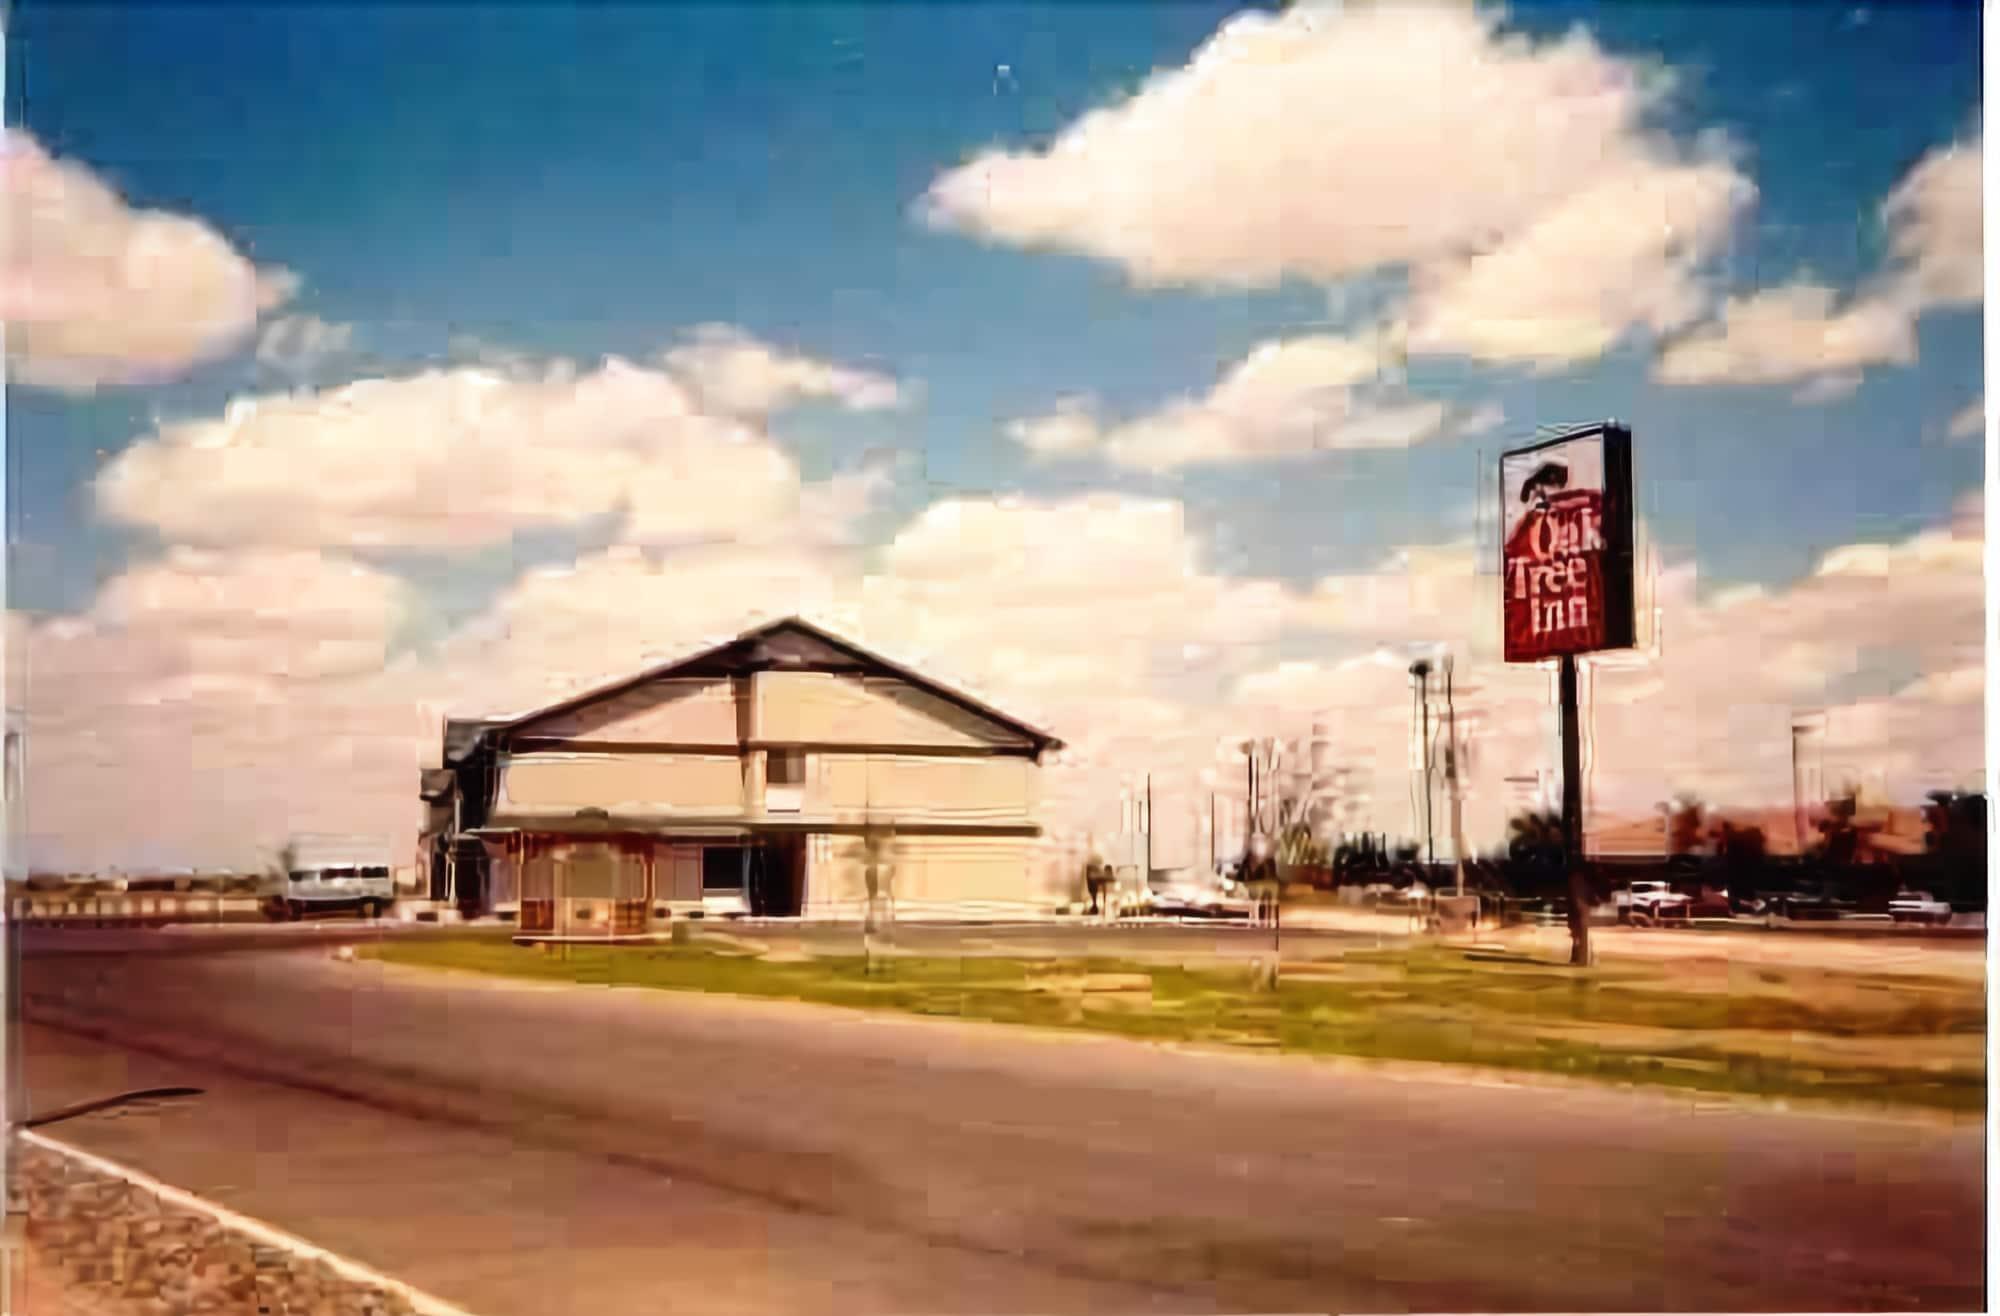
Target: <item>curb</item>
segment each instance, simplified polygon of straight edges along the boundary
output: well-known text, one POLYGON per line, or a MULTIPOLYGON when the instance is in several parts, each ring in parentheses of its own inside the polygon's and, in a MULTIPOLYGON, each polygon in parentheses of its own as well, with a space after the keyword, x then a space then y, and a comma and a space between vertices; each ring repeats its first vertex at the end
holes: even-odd
POLYGON ((261 1244, 285 1251, 306 1260, 322 1263, 346 1280, 383 1291, 407 1303, 420 1316, 475 1316, 474 1313, 262 1221, 244 1215, 156 1179, 143 1172, 106 1159, 70 1144, 37 1132, 23 1131, 18 1136, 22 1142, 73 1160, 102 1175, 121 1180, 169 1204, 206 1217, 261 1244))

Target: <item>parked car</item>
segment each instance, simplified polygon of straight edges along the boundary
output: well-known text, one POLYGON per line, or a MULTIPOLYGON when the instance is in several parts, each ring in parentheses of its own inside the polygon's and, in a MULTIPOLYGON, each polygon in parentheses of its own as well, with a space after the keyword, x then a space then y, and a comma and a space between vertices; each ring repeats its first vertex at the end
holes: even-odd
POLYGON ((1804 891, 1785 894, 1777 898, 1775 912, 1787 919, 1801 921, 1825 921, 1838 919, 1848 907, 1846 903, 1835 899, 1830 893, 1823 891, 1804 891))
POLYGON ((1890 901, 1888 911, 1893 921, 1899 923, 1948 923, 1952 915, 1952 909, 1949 903, 1934 899, 1929 892, 1904 890, 1898 893, 1897 897, 1890 901))
POLYGON ((1146 906, 1150 913, 1170 916, 1216 918, 1249 917, 1254 910, 1254 900, 1241 884, 1213 874, 1184 868, 1154 871, 1148 884, 1146 906))
POLYGON ((388 865, 354 864, 331 864, 293 870, 284 876, 264 901, 264 915, 271 920, 296 921, 312 915, 351 912, 369 920, 380 916, 394 904, 396 896, 392 871, 388 865))
POLYGON ((1614 903, 1621 921, 1630 922, 1641 921, 1652 922, 1687 917, 1692 903, 1689 897, 1673 891, 1666 881, 1637 881, 1614 895, 1614 903))

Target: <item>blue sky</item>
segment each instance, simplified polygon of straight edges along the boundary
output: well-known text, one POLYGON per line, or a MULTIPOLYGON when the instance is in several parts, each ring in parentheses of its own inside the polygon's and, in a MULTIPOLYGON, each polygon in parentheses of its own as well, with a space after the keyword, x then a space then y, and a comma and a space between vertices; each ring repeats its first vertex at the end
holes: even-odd
MULTIPOLYGON (((999 150, 1032 163, 1091 110, 1118 105, 1194 57, 1240 9, 1237 5, 501 6, 24 5, 12 15, 7 116, 50 156, 85 169, 134 211, 157 209, 206 224, 248 263, 298 280, 268 311, 344 327, 348 345, 288 375, 254 358, 255 333, 147 378, 60 389, 17 380, 8 397, 9 606, 43 616, 92 613, 106 583, 165 561, 176 531, 114 524, 91 482, 167 424, 213 422, 236 399, 465 368, 475 351, 592 367, 608 356, 647 363, 702 324, 723 324, 786 353, 900 381, 899 406, 852 405, 831 388, 757 420, 809 485, 893 456, 901 473, 857 518, 863 551, 889 553, 939 500, 1055 502, 1086 493, 1173 506, 1221 589, 1247 581, 1308 593, 1322 577, 1371 572, 1398 550, 1486 542, 1488 486, 1498 449, 1543 425, 1619 417, 1635 429, 1642 512, 1665 561, 1696 576, 1699 598, 1748 584, 1782 597, 1839 545, 1902 542, 1945 523, 1984 479, 1982 443, 1948 431, 1982 392, 1981 305, 1933 295, 1908 312, 1914 346, 1876 352, 1824 401, 1800 393, 1840 372, 1799 369, 1774 382, 1662 382, 1663 344, 1717 324, 1725 299, 1815 283, 1864 308, 1898 268, 1882 206, 1924 161, 1980 131, 1977 5, 1524 4, 1505 11, 1502 30, 1545 52, 1580 24, 1604 64, 1671 71, 1674 85, 1644 126, 1663 159, 1727 162, 1756 192, 1707 233, 1699 309, 1538 370, 1527 361, 1420 351, 1385 399, 1442 403, 1453 420, 1499 408, 1496 429, 1286 458, 1168 463, 1044 459, 1007 435, 1009 425, 1091 398, 1098 454, 1114 451, 1119 428, 1205 395, 1262 344, 1326 334, 1353 342, 1413 304, 1450 264, 1390 261, 1327 278, 1298 267, 1253 286, 1136 278, 1133 251, 1072 224, 1039 242, 1003 232, 1020 214, 967 201, 951 223, 924 222, 918 204, 976 154, 999 150)), ((594 561, 627 531, 605 509, 472 544, 312 542, 311 551, 385 572, 399 603, 388 654, 431 663, 448 635, 519 595, 532 568, 594 561)), ((1402 636, 1363 624, 1337 634, 1281 625, 1270 637, 1272 659, 1333 662, 1402 636)), ((1838 698, 1879 696, 1936 668, 1901 650, 1824 676, 1838 698)), ((1365 197, 1209 196, 1216 208, 1365 206, 1365 197)), ((1299 95, 1280 118, 1349 113, 1299 95)), ((1478 206, 1439 178, 1438 208, 1478 206)), ((218 552, 257 547, 181 533, 218 552)), ((1030 186, 1061 191, 1047 167, 1030 186)))
MULTIPOLYGON (((650 350, 688 324, 723 320, 827 358, 880 363, 924 384, 923 412, 863 428, 805 419, 788 426, 809 471, 858 441, 920 451, 931 490, 1061 487, 1071 475, 1037 469, 997 436, 1001 419, 1088 390, 1129 411, 1200 386, 1258 341, 1325 318, 1324 297, 1303 285, 1249 294, 1132 290, 1117 271, 1086 259, 990 247, 911 223, 907 208, 935 176, 982 146, 1042 141, 1080 112, 1187 56, 1232 10, 1226 6, 827 5, 608 8, 22 6, 11 51, 11 115, 55 154, 86 160, 133 202, 203 215, 250 256, 302 272, 305 302, 391 359, 437 357, 452 334, 581 359, 650 350)), ((1981 478, 1978 445, 1937 442, 1950 416, 1979 393, 1979 313, 1929 316, 1915 368, 1874 373, 1846 403, 1800 408, 1785 388, 1659 389, 1631 352, 1547 380, 1441 362, 1425 370, 1441 395, 1499 399, 1518 426, 1619 415, 1638 431, 1661 540, 1692 553, 1718 579, 1775 583, 1799 574, 1826 545, 1909 533, 1981 478)), ((1690 84, 1679 108, 1691 124, 1726 129, 1746 145, 1761 202, 1728 263, 1745 286, 1808 271, 1844 286, 1875 267, 1882 246, 1873 208, 1919 156, 1974 123, 1979 81, 1975 6, 1550 5, 1514 10, 1517 27, 1550 34, 1584 21, 1610 51, 1667 60, 1690 84)), ((1248 546, 1253 569, 1295 575, 1374 559, 1388 545, 1449 537, 1452 511, 1472 494, 1492 442, 1172 480, 1203 524, 1256 523, 1276 532, 1248 546)), ((81 400, 16 395, 9 444, 23 554, 13 584, 17 606, 76 607, 124 552, 91 532, 82 483, 155 412, 201 411, 241 375, 227 362, 178 388, 81 400)))

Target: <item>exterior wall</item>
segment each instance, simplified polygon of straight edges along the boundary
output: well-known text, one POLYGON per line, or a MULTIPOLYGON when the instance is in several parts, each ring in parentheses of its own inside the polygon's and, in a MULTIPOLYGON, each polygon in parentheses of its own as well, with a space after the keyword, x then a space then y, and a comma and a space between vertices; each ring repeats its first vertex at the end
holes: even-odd
POLYGON ((523 930, 568 935, 597 936, 645 931, 647 919, 649 846, 617 841, 580 841, 529 844, 521 876, 522 909, 520 922, 523 930))
POLYGON ((758 673, 754 681, 753 737, 764 741, 960 747, 1025 744, 1021 738, 955 705, 901 681, 888 678, 860 678, 826 673, 773 671, 758 673))
POLYGON ((591 755, 532 754, 511 757, 502 767, 493 820, 495 826, 509 825, 510 820, 572 815, 586 809, 600 809, 618 815, 669 819, 676 816, 739 816, 744 804, 744 774, 740 757, 635 753, 591 755))
POLYGON ((911 755, 815 755, 810 758, 804 812, 836 821, 862 821, 871 815, 906 821, 946 821, 1002 824, 1031 822, 1039 804, 1039 768, 1029 757, 926 757, 911 755))
MULTIPOLYGON (((937 914, 979 914, 1025 916, 1041 912, 1052 902, 1042 889, 1037 841, 1032 838, 930 835, 893 837, 888 843, 882 895, 898 917, 937 914)), ((858 916, 866 910, 865 847, 859 836, 816 836, 808 849, 806 913, 820 916, 858 916)))
POLYGON ((592 705, 525 724, 515 733, 526 736, 575 738, 584 740, 686 744, 735 744, 739 739, 737 685, 730 679, 662 678, 592 705))

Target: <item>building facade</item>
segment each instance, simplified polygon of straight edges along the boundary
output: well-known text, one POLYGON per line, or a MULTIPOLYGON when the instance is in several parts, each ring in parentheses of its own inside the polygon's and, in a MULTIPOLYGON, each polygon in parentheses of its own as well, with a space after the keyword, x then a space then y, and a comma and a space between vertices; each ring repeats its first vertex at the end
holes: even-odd
POLYGON ((1041 905, 1038 809, 1042 758, 1061 746, 1052 736, 805 622, 793 619, 752 630, 732 642, 519 718, 448 723, 443 768, 425 772, 423 855, 435 894, 471 910, 516 904, 522 932, 583 936, 633 935, 694 911, 776 917, 860 915, 874 892, 900 913, 1022 913, 1041 905))

